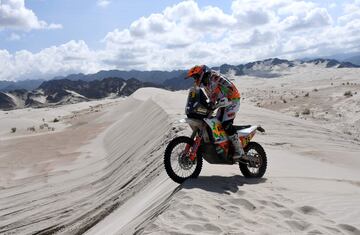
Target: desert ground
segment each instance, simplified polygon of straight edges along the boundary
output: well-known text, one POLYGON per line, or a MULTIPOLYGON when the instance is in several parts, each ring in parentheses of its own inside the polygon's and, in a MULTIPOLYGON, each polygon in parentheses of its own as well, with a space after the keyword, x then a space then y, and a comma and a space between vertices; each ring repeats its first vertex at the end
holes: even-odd
POLYGON ((177 121, 185 117, 184 113, 187 91, 172 92, 153 88, 138 89, 131 97, 87 102, 49 108, 0 111, 0 234, 217 234, 360 234, 360 136, 360 81, 358 69, 335 69, 318 67, 314 68, 305 67, 276 71, 280 75, 272 79, 246 76, 236 77, 230 75, 242 93, 241 109, 234 123, 260 125, 267 131, 263 134, 258 133, 254 140, 263 145, 268 155, 268 170, 263 179, 245 179, 240 173, 238 166, 227 166, 204 164, 203 170, 198 179, 192 179, 179 186, 166 175, 163 165, 163 155, 167 143, 176 136, 190 134, 189 126, 177 121))

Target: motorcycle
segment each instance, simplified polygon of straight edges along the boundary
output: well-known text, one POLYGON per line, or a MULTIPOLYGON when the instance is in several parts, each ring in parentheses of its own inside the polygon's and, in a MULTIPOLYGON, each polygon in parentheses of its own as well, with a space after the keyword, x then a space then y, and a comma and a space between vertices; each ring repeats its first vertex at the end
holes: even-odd
POLYGON ((234 149, 226 133, 222 127, 221 123, 213 114, 215 111, 209 103, 206 95, 203 90, 197 87, 192 87, 189 91, 185 112, 188 118, 179 121, 188 123, 193 131, 191 137, 183 136, 177 137, 170 141, 166 148, 164 158, 164 163, 167 174, 174 181, 180 184, 190 178, 197 178, 201 171, 204 159, 211 164, 228 165, 239 164, 240 170, 244 177, 249 178, 260 178, 265 174, 267 166, 267 159, 266 154, 262 146, 258 143, 251 141, 257 131, 266 132, 261 126, 247 125, 239 126, 233 125, 236 129, 245 154, 238 162, 235 162, 232 157, 234 153, 234 149))

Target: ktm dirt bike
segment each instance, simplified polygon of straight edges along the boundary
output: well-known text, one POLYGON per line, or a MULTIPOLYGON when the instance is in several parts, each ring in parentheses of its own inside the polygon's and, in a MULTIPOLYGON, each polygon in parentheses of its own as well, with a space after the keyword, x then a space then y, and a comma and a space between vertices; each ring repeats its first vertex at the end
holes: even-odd
POLYGON ((206 96, 202 89, 192 87, 189 92, 186 108, 187 118, 181 121, 189 124, 193 132, 190 137, 180 136, 173 139, 168 145, 165 151, 164 162, 165 168, 168 175, 172 180, 178 183, 182 183, 189 178, 197 178, 201 171, 204 159, 211 164, 233 165, 238 163, 240 170, 244 177, 249 178, 261 178, 265 173, 267 166, 267 159, 266 154, 261 145, 255 142, 251 141, 257 131, 266 132, 262 127, 249 125, 243 126, 234 126, 237 131, 243 148, 247 156, 241 158, 240 162, 235 162, 232 157, 234 153, 234 149, 223 128, 219 120, 211 114, 214 112, 209 104, 206 96))

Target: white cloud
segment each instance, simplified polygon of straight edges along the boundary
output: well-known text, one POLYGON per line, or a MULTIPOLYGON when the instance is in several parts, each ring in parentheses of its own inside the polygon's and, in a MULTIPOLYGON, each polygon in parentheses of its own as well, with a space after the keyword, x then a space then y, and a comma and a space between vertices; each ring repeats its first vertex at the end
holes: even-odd
POLYGON ((257 0, 253 1, 247 0, 235 0, 237 1, 233 1, 231 9, 232 9, 233 13, 233 14, 237 19, 238 24, 243 28, 250 28, 255 26, 264 25, 270 22, 274 16, 272 11, 269 10, 270 5, 269 7, 268 3, 265 3, 257 0))
MULTIPOLYGON (((108 50, 116 54, 124 54, 133 51, 137 58, 135 68, 149 69, 156 68, 163 68, 168 69, 186 66, 194 61, 211 64, 226 63, 238 63, 253 59, 281 54, 288 55, 297 50, 284 45, 289 40, 295 42, 304 43, 296 38, 306 38, 308 33, 316 35, 333 23, 331 18, 326 9, 322 8, 311 2, 280 0, 271 1, 253 0, 234 0, 232 6, 232 14, 226 14, 220 8, 212 7, 200 8, 196 1, 185 1, 167 8, 161 13, 153 14, 148 17, 143 17, 133 22, 129 28, 123 30, 117 29, 107 35, 104 40, 108 50), (137 60, 141 59, 141 63, 137 60)), ((301 44, 301 48, 306 45, 313 46, 313 44, 301 44)), ((117 64, 120 68, 122 63, 119 59, 117 64)), ((320 44, 320 39, 311 42, 320 44)), ((114 57, 117 59, 125 57, 114 57)), ((302 50, 306 53, 306 48, 302 50)))
POLYGON ((108 6, 111 2, 110 0, 97 0, 97 5, 104 8, 108 6))
MULTIPOLYGON (((184 62, 191 60, 188 54, 193 47, 193 56, 201 55, 199 46, 200 42, 205 41, 220 40, 228 30, 236 25, 236 19, 231 15, 225 14, 220 8, 212 7, 208 7, 200 8, 195 1, 185 1, 171 7, 167 7, 162 13, 153 14, 147 17, 142 17, 132 23, 128 29, 121 30, 117 29, 112 32, 108 33, 104 40, 107 50, 118 56, 112 58, 116 60, 119 67, 124 63, 125 54, 136 68, 150 69, 155 68, 165 68, 169 69, 173 67, 183 66, 184 62), (179 61, 179 58, 170 58, 172 57, 183 57, 181 64, 175 64, 169 61, 179 61), (136 58, 129 58, 129 53, 136 55, 136 58), (151 65, 147 61, 152 61, 151 65)), ((127 68, 131 68, 128 62, 126 64, 127 68)), ((202 52, 207 50, 201 50, 202 52)))
POLYGON ((286 18, 282 23, 284 26, 286 30, 301 30, 305 29, 306 30, 308 29, 322 27, 330 25, 332 23, 332 19, 325 8, 315 8, 303 14, 296 15, 292 15, 286 18))
POLYGON ((360 6, 360 0, 354 0, 354 1, 350 3, 346 2, 343 5, 344 11, 346 14, 350 14, 359 10, 360 6))
POLYGON ((13 80, 19 78, 23 79, 30 78, 47 78, 50 76, 55 76, 69 73, 88 72, 95 72, 103 68, 110 68, 109 66, 100 64, 102 63, 97 59, 97 52, 91 51, 84 41, 72 41, 59 46, 55 46, 44 49, 37 53, 32 53, 26 50, 21 50, 11 55, 7 50, 0 50, 0 80, 13 80))
POLYGON ((32 29, 58 29, 63 27, 59 24, 50 24, 44 21, 38 19, 38 18, 32 10, 26 8, 24 0, 2 0, 0 3, 0 29, 10 29, 23 30, 28 31, 32 29))
POLYGON ((341 16, 338 18, 338 22, 343 25, 347 25, 346 24, 355 20, 360 19, 360 0, 356 0, 351 3, 347 3, 343 4, 343 9, 345 14, 341 16))
POLYGON ((311 1, 285 0, 233 0, 230 13, 225 13, 222 9, 212 6, 200 7, 195 1, 187 0, 166 8, 161 12, 142 17, 134 21, 126 28, 114 30, 106 34, 102 40, 104 48, 97 50, 91 50, 84 41, 71 41, 65 44, 44 49, 37 53, 22 51, 10 54, 7 50, 0 51, 0 79, 17 79, 42 77, 77 72, 91 73, 103 69, 172 69, 185 68, 195 64, 219 65, 224 63, 237 64, 248 61, 271 57, 298 58, 312 56, 316 57, 356 50, 360 45, 360 0, 356 0, 349 5, 344 5, 344 13, 334 21, 326 9, 311 1))

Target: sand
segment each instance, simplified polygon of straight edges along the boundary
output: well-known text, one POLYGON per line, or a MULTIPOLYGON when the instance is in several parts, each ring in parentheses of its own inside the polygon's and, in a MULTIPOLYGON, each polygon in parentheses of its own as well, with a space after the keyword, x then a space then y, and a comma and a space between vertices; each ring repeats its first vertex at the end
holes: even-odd
POLYGON ((238 166, 227 166, 204 164, 203 170, 198 179, 189 180, 180 186, 167 177, 162 163, 164 150, 168 142, 176 136, 191 134, 186 124, 176 121, 183 118, 187 91, 171 92, 153 88, 141 88, 130 97, 62 106, 50 109, 29 109, 0 112, 0 169, 0 233, 7 234, 115 234, 360 234, 360 154, 360 143, 357 139, 356 130, 349 134, 348 129, 358 128, 359 120, 358 106, 359 94, 346 98, 342 92, 348 89, 357 90, 357 69, 294 68, 283 72, 280 78, 266 79, 250 77, 232 77, 241 89, 244 99, 235 123, 261 125, 267 130, 265 134, 257 134, 254 140, 262 144, 268 155, 268 170, 263 179, 249 180, 241 176, 238 166), (294 110, 301 110, 308 105, 314 111, 313 115, 295 117, 294 110), (279 100, 282 91, 289 101, 282 106, 273 103, 279 100), (45 122, 56 130, 37 128, 45 122), (304 94, 310 92, 308 101, 305 96, 294 98, 296 94, 304 94), (36 127, 35 132, 26 130, 31 124, 36 127), (18 127, 16 133, 9 133, 12 126, 18 127), (318 113, 325 113, 327 109, 329 115, 324 118, 318 113), (338 120, 335 112, 344 114, 338 120), (337 84, 335 89, 331 88, 331 81, 337 84), (60 122, 52 122, 55 117, 59 118, 60 122), (334 103, 327 102, 332 96, 334 103))
POLYGON ((78 111, 76 120, 72 120, 68 127, 58 132, 38 133, 9 138, 6 135, 1 143, 1 170, 0 199, 0 233, 11 234, 28 234, 32 233, 47 234, 52 233, 67 234, 82 233, 114 210, 155 179, 164 171, 161 166, 164 141, 169 135, 170 126, 165 112, 150 100, 142 102, 130 98, 125 101, 121 99, 111 103, 104 104, 102 109, 97 112, 88 110, 78 111))

